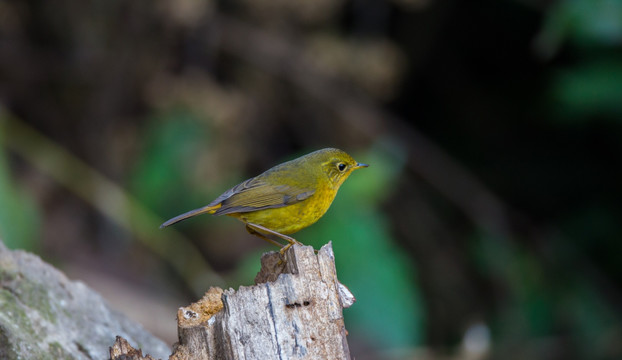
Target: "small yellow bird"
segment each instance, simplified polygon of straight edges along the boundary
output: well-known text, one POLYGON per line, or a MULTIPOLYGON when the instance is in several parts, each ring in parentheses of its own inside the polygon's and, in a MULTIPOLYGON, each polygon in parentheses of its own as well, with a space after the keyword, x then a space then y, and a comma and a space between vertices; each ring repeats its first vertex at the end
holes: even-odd
POLYGON ((297 240, 284 234, 291 234, 311 225, 321 218, 331 205, 340 186, 354 170, 369 166, 357 162, 344 151, 333 148, 326 148, 278 165, 229 189, 206 206, 188 212, 175 217, 162 224, 160 229, 191 217, 205 213, 232 216, 244 222, 248 232, 278 246, 283 246, 271 237, 277 237, 285 240, 289 243, 280 250, 281 254, 295 243, 300 244, 297 240))

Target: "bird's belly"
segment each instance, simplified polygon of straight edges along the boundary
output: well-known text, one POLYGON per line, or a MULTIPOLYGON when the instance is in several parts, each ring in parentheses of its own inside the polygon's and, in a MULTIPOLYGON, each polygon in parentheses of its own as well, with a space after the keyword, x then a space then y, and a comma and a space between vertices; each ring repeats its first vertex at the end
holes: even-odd
POLYGON ((328 209, 334 197, 316 197, 316 195, 304 201, 294 204, 278 208, 272 208, 242 213, 231 214, 246 223, 251 223, 260 225, 283 234, 289 234, 294 233, 313 224, 323 216, 328 209))

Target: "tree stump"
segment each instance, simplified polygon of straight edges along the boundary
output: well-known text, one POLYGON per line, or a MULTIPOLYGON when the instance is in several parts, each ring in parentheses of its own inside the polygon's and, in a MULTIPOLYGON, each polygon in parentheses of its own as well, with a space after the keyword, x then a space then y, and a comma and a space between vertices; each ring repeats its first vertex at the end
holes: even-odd
MULTIPOLYGON (((342 310, 352 305, 356 301, 347 288, 338 282, 336 272, 332 247, 330 243, 321 248, 316 256, 311 246, 293 246, 283 255, 277 252, 265 253, 261 259, 262 268, 256 277, 254 286, 243 286, 237 291, 230 289, 210 288, 203 298, 187 307, 180 308, 177 315, 179 342, 174 345, 174 353, 168 358, 172 360, 203 359, 244 359, 248 360, 285 359, 350 359, 342 310)), ((120 346, 113 352, 120 357, 123 353, 120 346)), ((110 356, 113 360, 123 358, 110 356)), ((143 359, 138 355, 133 359, 143 359)), ((126 348, 132 349, 127 343, 126 348)))
MULTIPOLYGON (((350 291, 337 280, 332 244, 328 243, 321 248, 316 255, 312 247, 294 245, 283 255, 277 252, 265 253, 261 259, 261 269, 255 278, 255 286, 241 286, 238 291, 213 287, 197 302, 179 309, 177 313, 177 326, 179 342, 174 345, 170 360, 184 360, 199 359, 222 360, 313 359, 350 359, 342 310, 352 305, 355 300, 350 291)), ((110 352, 112 360, 124 359, 147 360, 140 351, 133 348, 123 338, 118 338, 110 352)))
POLYGON ((243 286, 237 291, 211 288, 200 301, 178 311, 178 323, 179 343, 175 345, 173 359, 350 359, 342 310, 354 303, 354 297, 337 279, 332 247, 330 243, 321 248, 316 256, 311 246, 293 246, 282 256, 277 252, 266 253, 261 258, 262 267, 255 279, 256 285, 247 287, 243 286))

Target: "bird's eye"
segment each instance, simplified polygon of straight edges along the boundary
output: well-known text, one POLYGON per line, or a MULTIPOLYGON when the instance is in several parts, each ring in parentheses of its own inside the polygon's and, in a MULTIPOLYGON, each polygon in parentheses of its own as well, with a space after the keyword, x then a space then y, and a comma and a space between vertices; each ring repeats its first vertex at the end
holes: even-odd
POLYGON ((337 166, 338 170, 340 171, 344 171, 346 169, 346 165, 343 163, 339 163, 337 166))

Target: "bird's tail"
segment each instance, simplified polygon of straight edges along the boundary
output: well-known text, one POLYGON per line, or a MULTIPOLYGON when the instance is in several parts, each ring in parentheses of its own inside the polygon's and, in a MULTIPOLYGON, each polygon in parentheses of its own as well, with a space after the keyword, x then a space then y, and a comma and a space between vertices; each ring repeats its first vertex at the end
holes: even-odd
POLYGON ((222 206, 218 204, 214 206, 206 206, 201 208, 195 209, 177 216, 168 220, 161 225, 160 224, 160 228, 164 228, 194 216, 206 213, 212 213, 222 206))

